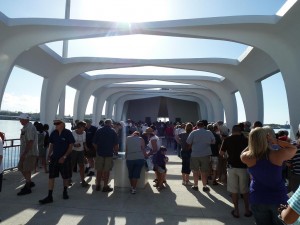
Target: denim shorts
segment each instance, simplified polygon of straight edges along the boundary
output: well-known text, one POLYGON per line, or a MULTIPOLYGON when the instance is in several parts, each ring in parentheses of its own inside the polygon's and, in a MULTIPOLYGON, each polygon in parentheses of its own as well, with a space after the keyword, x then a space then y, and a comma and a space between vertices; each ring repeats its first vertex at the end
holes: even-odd
POLYGON ((252 211, 257 225, 283 225, 282 221, 278 218, 278 209, 280 205, 278 204, 252 204, 251 207, 251 211, 252 211))

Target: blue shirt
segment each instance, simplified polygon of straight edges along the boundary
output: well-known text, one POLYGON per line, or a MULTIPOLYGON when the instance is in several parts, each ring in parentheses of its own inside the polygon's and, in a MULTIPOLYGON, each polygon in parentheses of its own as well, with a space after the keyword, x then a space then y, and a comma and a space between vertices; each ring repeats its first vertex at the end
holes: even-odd
POLYGON ((89 148, 91 147, 93 143, 93 139, 95 134, 97 130, 97 127, 92 125, 91 124, 90 128, 86 128, 85 130, 86 134, 86 143, 89 148))
MULTIPOLYGON (((75 140, 73 136, 71 131, 67 129, 64 129, 59 136, 59 132, 56 130, 55 130, 50 134, 49 141, 53 146, 53 152, 51 158, 51 159, 56 160, 57 160, 63 156, 67 151, 70 144, 74 144, 75 142, 75 140)), ((68 157, 70 157, 69 155, 68 157)))
POLYGON ((107 157, 111 157, 113 156, 114 148, 117 144, 118 146, 118 138, 116 133, 114 129, 113 129, 109 126, 105 126, 99 129, 98 129, 94 137, 93 142, 97 147, 96 151, 98 156, 107 157))
POLYGON ((282 174, 282 166, 275 165, 269 161, 266 157, 256 161, 256 164, 253 166, 248 168, 249 172, 252 176, 250 187, 250 204, 273 204, 277 205, 282 204, 286 204, 288 199, 287 192, 287 188, 285 187, 285 183, 282 174))
MULTIPOLYGON (((300 215, 300 187, 298 187, 298 189, 296 191, 288 201, 289 206, 299 215, 300 215)), ((293 223, 293 225, 300 225, 300 218, 298 218, 296 222, 293 223)))

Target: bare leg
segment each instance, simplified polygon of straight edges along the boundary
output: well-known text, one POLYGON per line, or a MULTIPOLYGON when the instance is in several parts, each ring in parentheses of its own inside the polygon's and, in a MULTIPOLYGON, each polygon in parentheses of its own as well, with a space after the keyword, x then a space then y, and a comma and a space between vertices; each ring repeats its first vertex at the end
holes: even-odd
POLYGON ((199 175, 199 171, 194 171, 193 169, 193 176, 194 182, 194 186, 198 186, 199 175))
POLYGON ((242 194, 243 196, 243 197, 245 208, 245 214, 250 215, 251 213, 249 206, 249 193, 242 194))
POLYGON ((79 168, 81 180, 83 183, 84 179, 84 164, 79 164, 79 168))
POLYGON ((99 171, 97 171, 96 180, 96 186, 100 186, 101 180, 103 175, 102 171, 97 170, 99 171))
POLYGON ((103 175, 104 187, 107 187, 108 186, 109 174, 111 172, 107 171, 103 171, 103 173, 102 171, 103 175))
POLYGON ((201 176, 202 183, 204 187, 207 185, 207 173, 205 172, 200 172, 201 176))
POLYGON ((234 215, 239 216, 238 200, 238 195, 240 194, 236 193, 232 193, 232 200, 234 207, 234 215))

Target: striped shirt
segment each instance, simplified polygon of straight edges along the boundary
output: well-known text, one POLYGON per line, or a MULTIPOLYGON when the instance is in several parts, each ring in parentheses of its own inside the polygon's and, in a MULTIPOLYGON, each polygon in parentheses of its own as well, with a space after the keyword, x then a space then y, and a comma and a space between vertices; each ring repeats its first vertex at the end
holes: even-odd
POLYGON ((297 151, 293 158, 292 159, 287 162, 290 162, 292 165, 292 172, 297 175, 300 175, 300 149, 297 149, 297 151))
MULTIPOLYGON (((300 215, 300 186, 297 190, 288 201, 289 206, 299 215, 300 215)), ((293 225, 300 225, 300 219, 298 218, 296 222, 293 223, 293 225)))

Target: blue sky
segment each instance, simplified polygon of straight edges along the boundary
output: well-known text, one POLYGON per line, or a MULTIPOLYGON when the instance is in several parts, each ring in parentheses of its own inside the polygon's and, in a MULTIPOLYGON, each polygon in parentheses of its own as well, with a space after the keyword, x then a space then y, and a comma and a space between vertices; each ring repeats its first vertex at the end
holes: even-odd
MULTIPOLYGON (((76 19, 109 20, 115 21, 130 22, 182 19, 223 16, 242 15, 272 15, 276 13, 285 1, 279 0, 250 0, 246 1, 234 0, 225 1, 221 0, 190 0, 186 1, 178 0, 154 0, 150 1, 136 0, 129 1, 113 0, 108 1, 92 0, 71 0, 71 18, 76 19)), ((98 38, 86 40, 75 40, 70 42, 69 51, 69 57, 82 56, 114 57, 127 58, 192 58, 213 57, 236 58, 245 50, 247 46, 235 43, 212 40, 201 40, 141 35, 107 38, 98 38), (147 42, 147 47, 143 44, 147 42)), ((1 108, 3 110, 39 112, 40 93, 43 79, 39 76, 15 67, 8 82, 1 108)), ((38 0, 0 0, 0 11, 12 18, 33 17, 63 18, 65 1, 61 0, 42 1, 38 0)), ((265 111, 265 123, 276 123, 285 124, 289 119, 285 90, 281 74, 279 73, 263 81, 262 80, 265 111), (273 99, 275 99, 279 107, 274 110, 273 99)), ((186 71, 171 69, 149 68, 104 71, 108 73, 147 73, 176 75, 183 73, 193 75, 199 74, 206 75, 202 72, 186 71)), ((67 87, 66 106, 66 115, 73 115, 72 100, 75 94, 75 90, 67 87)), ((245 121, 245 115, 240 95, 236 94, 239 112, 238 121, 245 121)), ((61 55, 61 42, 48 44, 61 55)), ((92 100, 88 105, 87 114, 92 112, 92 100)))

